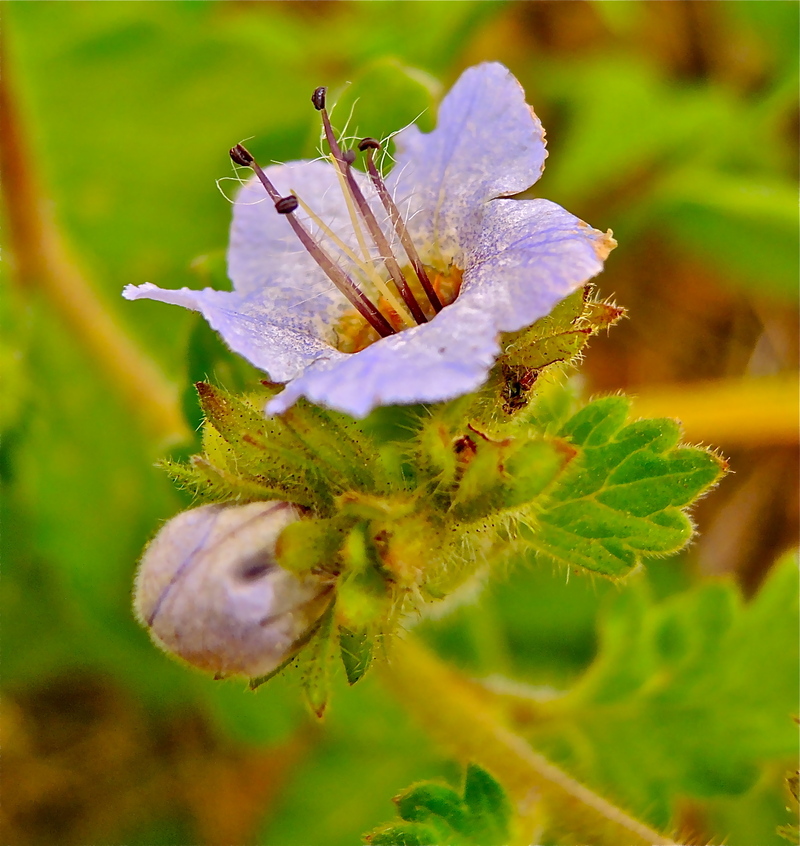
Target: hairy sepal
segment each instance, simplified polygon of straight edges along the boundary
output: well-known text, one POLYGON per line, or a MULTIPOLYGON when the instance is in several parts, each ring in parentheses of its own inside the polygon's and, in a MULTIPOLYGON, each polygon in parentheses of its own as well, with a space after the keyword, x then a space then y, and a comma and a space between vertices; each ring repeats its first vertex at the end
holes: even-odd
POLYGON ((595 299, 593 285, 587 285, 564 299, 547 315, 525 329, 504 335, 501 340, 502 350, 486 384, 477 395, 470 410, 471 417, 488 433, 500 437, 502 433, 521 429, 528 421, 526 411, 537 395, 536 385, 542 375, 553 370, 562 371, 579 362, 590 337, 612 326, 624 316, 624 310, 612 303, 595 299))

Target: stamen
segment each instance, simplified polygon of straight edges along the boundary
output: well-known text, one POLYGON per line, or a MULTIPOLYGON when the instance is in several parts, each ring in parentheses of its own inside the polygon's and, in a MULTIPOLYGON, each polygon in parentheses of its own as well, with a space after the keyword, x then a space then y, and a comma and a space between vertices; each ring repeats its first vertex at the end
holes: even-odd
POLYGON ((347 187, 391 277, 399 292, 418 324, 427 323, 427 318, 415 298, 392 252, 389 244, 378 222, 352 174, 350 165, 355 158, 343 153, 335 137, 325 105, 325 89, 317 88, 312 96, 313 105, 321 112, 325 134, 337 167, 345 178, 347 187))
POLYGON ((374 162, 373 151, 381 148, 380 142, 373 138, 364 138, 358 145, 359 150, 365 153, 368 171, 374 186, 394 226, 396 232, 406 252, 410 262, 431 305, 437 313, 444 307, 427 274, 401 215, 382 178, 374 162))
POLYGON ((356 265, 366 279, 370 280, 385 298, 394 311, 402 318, 407 327, 413 326, 415 322, 405 306, 390 289, 387 284, 379 275, 372 264, 356 255, 350 247, 332 230, 325 223, 301 198, 295 197, 305 213, 317 226, 338 248, 344 254, 356 265))
MULTIPOLYGON (((341 191, 345 201, 353 231, 356 237, 362 257, 362 263, 366 264, 373 268, 371 276, 382 293, 389 291, 388 285, 379 275, 374 267, 374 260, 367 245, 362 228, 363 224, 357 212, 356 206, 345 177, 332 155, 330 157, 334 166, 334 170, 339 181, 341 191)), ((407 315, 410 321, 409 326, 416 325, 418 321, 405 303, 402 307, 401 315, 407 315)), ((397 303, 397 298, 392 295, 392 301, 397 303)))
POLYGON ((278 213, 284 215, 292 213, 297 209, 299 202, 297 197, 293 195, 289 195, 278 200, 275 204, 275 208, 278 213))
POLYGON ((327 88, 323 86, 316 88, 312 95, 311 100, 315 108, 320 111, 326 108, 326 96, 327 88))
POLYGON ((395 330, 377 308, 363 293, 344 270, 331 259, 294 215, 297 204, 297 198, 282 198, 263 170, 255 161, 252 155, 240 143, 230 150, 231 159, 237 164, 252 168, 280 213, 284 214, 303 245, 327 276, 348 300, 382 338, 394 334, 395 330), (291 203, 283 205, 286 211, 279 211, 278 206, 288 199, 295 200, 295 209, 287 208, 291 203))

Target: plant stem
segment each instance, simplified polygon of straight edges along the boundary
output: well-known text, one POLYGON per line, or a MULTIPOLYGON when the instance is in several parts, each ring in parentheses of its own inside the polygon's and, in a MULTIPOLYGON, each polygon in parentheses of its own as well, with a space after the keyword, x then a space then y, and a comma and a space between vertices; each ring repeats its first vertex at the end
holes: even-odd
POLYGON ((547 827, 548 834, 587 839, 595 846, 675 846, 673 841, 630 816, 578 782, 531 749, 526 742, 503 725, 485 699, 469 681, 420 645, 409 634, 394 643, 388 664, 382 670, 384 682, 425 728, 453 754, 464 762, 474 762, 492 772, 506 788, 513 799, 522 804, 538 799, 548 812, 547 827))
POLYGON ((672 417, 680 419, 687 438, 728 445, 757 446, 771 444, 796 444, 798 440, 797 412, 798 404, 798 372, 783 372, 767 376, 749 376, 643 389, 634 401, 633 408, 636 414, 646 417, 672 417))
POLYGON ((190 435, 180 408, 177 389, 169 383, 154 361, 143 351, 102 302, 77 264, 49 212, 45 197, 37 178, 37 153, 32 150, 19 102, 10 77, 7 44, 0 46, 0 111, 3 115, 3 130, 0 134, 0 180, 8 227, 8 240, 15 262, 15 276, 23 288, 40 289, 111 386, 150 435, 168 444, 188 440, 190 435))

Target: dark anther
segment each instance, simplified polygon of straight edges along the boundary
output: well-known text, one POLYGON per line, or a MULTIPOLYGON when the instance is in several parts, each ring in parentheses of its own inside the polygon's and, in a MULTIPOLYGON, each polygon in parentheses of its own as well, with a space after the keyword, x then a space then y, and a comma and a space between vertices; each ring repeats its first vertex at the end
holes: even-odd
POLYGON ((299 204, 297 197, 292 195, 289 195, 278 200, 275 204, 276 211, 281 214, 289 214, 295 211, 299 204))
POLYGON ((326 103, 326 96, 327 88, 323 86, 316 88, 312 95, 311 100, 315 108, 319 111, 325 109, 326 103))
POLYGON ((359 151, 363 152, 369 149, 372 150, 379 150, 381 146, 380 142, 376 139, 371 137, 367 137, 362 139, 358 145, 359 151))
POLYGON ((238 144, 230 149, 229 154, 234 163, 238 164, 238 165, 250 167, 254 162, 253 156, 240 144, 238 144))
POLYGON ((356 158, 356 154, 354 150, 350 149, 343 152, 342 157, 343 161, 344 161, 348 164, 353 164, 356 158))

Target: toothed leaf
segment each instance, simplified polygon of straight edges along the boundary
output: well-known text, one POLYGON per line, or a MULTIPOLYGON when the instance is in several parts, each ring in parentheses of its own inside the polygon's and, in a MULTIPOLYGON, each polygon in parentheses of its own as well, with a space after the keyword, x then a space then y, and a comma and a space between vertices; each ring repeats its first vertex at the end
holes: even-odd
POLYGON ((546 722, 528 728, 533 745, 592 787, 600 788, 657 827, 667 827, 674 818, 676 797, 740 796, 756 782, 762 762, 789 760, 796 754, 796 722, 798 675, 798 575, 794 554, 780 562, 757 594, 745 603, 732 582, 711 581, 656 603, 642 579, 612 597, 600 622, 598 656, 573 689, 550 705, 546 722))
POLYGON ((534 526, 525 530, 525 537, 535 550, 560 562, 618 578, 634 568, 645 556, 676 552, 692 537, 693 525, 683 510, 716 482, 726 470, 726 463, 718 456, 703 448, 679 446, 680 430, 672 420, 646 420, 625 424, 630 402, 622 397, 609 397, 590 403, 566 422, 559 433, 578 448, 578 455, 548 492, 534 526))
POLYGON ((467 770, 462 796, 448 786, 433 782, 424 782, 408 788, 394 799, 398 813, 405 822, 386 825, 365 836, 365 841, 372 844, 423 843, 430 846, 503 846, 509 842, 512 816, 511 804, 504 790, 494 778, 481 768, 470 763, 467 770), (403 839, 415 837, 429 838, 421 840, 403 839))

